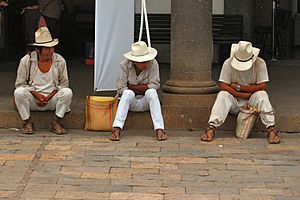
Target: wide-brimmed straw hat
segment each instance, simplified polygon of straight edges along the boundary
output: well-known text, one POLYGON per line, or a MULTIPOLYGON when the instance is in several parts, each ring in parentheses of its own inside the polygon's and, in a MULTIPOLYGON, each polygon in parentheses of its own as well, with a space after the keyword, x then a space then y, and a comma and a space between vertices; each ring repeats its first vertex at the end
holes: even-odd
POLYGON ((30 45, 36 46, 49 47, 53 47, 57 45, 58 43, 58 39, 52 39, 51 33, 50 32, 47 27, 40 27, 35 33, 35 43, 33 43, 30 45))
POLYGON ((251 68, 253 64, 257 58, 260 51, 260 49, 253 47, 252 46, 251 42, 245 41, 241 41, 237 44, 232 44, 231 48, 231 52, 230 57, 232 58, 231 62, 231 66, 235 69, 239 71, 245 71, 251 68))
POLYGON ((131 47, 131 51, 128 52, 123 55, 128 59, 132 61, 139 62, 144 62, 152 60, 156 57, 157 53, 157 50, 153 48, 149 47, 148 48, 146 43, 142 41, 138 41, 138 42, 132 44, 131 47))

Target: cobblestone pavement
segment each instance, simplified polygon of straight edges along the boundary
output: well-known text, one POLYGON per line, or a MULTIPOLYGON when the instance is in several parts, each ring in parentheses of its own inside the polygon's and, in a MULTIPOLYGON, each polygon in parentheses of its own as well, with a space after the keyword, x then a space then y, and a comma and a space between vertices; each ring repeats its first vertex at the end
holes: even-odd
POLYGON ((0 134, 0 199, 65 199, 125 200, 195 200, 199 199, 212 200, 226 200, 230 199, 253 200, 290 200, 300 199, 300 134, 282 134, 282 143, 278 145, 268 145, 266 138, 266 133, 254 134, 251 138, 244 140, 235 139, 233 133, 217 132, 217 138, 211 143, 204 143, 199 141, 199 132, 169 132, 170 139, 162 142, 155 141, 154 132, 150 130, 123 130, 120 142, 110 142, 107 138, 110 133, 90 132, 79 130, 71 130, 70 134, 63 136, 57 136, 45 130, 39 130, 36 134, 29 136, 23 135, 16 131, 8 129, 1 129, 0 134))

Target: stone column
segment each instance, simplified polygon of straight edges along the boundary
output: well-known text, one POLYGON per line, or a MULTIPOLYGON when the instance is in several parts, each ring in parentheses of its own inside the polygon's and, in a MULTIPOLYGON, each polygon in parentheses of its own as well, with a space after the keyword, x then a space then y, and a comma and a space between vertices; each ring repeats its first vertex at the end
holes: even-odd
POLYGON ((215 98, 215 95, 218 90, 216 83, 211 79, 212 51, 212 0, 172 0, 171 5, 172 26, 171 37, 171 55, 170 78, 163 87, 163 91, 162 100, 164 116, 167 129, 180 130, 199 128, 206 126, 212 104, 215 98))

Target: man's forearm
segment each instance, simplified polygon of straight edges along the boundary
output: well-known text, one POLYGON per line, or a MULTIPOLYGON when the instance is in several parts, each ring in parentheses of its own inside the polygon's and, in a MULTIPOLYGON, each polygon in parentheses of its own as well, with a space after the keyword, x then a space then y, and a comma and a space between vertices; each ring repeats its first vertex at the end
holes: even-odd
POLYGON ((230 86, 234 89, 237 90, 237 87, 240 87, 240 90, 238 91, 248 93, 253 93, 258 91, 265 90, 267 86, 267 85, 265 82, 263 83, 251 85, 240 85, 236 83, 232 83, 230 86))
POLYGON ((146 84, 141 84, 137 85, 129 84, 128 82, 128 89, 130 89, 134 91, 135 93, 136 94, 143 95, 146 91, 148 89, 148 85, 146 84))

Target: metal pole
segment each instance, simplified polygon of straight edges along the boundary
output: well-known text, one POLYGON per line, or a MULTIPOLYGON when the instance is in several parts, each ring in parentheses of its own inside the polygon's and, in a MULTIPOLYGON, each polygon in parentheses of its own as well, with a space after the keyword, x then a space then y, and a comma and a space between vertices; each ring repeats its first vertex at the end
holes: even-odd
POLYGON ((273 0, 272 7, 272 60, 277 60, 276 57, 277 56, 275 43, 275 22, 276 6, 276 0, 273 0))

